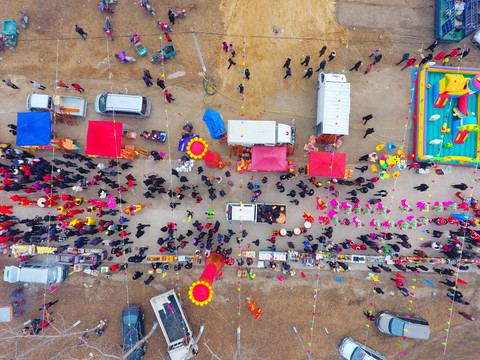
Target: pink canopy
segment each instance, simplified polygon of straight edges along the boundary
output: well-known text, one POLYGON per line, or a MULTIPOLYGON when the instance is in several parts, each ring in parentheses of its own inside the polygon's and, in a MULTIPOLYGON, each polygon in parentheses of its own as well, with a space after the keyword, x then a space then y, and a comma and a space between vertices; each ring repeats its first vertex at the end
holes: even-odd
POLYGON ((86 149, 85 151, 86 155, 104 157, 120 157, 121 151, 121 147, 123 124, 118 122, 106 121, 89 121, 87 135, 86 149))
POLYGON ((309 161, 309 175, 332 177, 338 177, 342 178, 345 177, 346 159, 346 154, 340 153, 329 153, 325 152, 311 151, 309 161))
POLYGON ((264 172, 283 172, 288 171, 287 160, 286 161, 287 152, 287 148, 283 146, 281 147, 257 146, 252 146, 251 165, 251 171, 264 172))

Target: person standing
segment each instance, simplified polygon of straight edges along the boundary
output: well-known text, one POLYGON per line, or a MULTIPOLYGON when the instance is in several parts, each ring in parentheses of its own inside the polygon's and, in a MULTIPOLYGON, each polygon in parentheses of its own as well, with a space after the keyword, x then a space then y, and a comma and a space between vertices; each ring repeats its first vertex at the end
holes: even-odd
POLYGON ((366 68, 366 69, 364 73, 364 75, 368 74, 372 69, 373 67, 373 63, 369 64, 366 68))
POLYGON ((229 44, 229 49, 232 55, 232 57, 235 57, 236 52, 235 51, 235 46, 233 44, 229 44))
POLYGON ((419 67, 428 62, 432 60, 433 56, 433 54, 429 54, 429 55, 423 58, 419 64, 419 67))
POLYGON ((70 88, 61 80, 56 80, 56 84, 57 88, 63 88, 61 87, 68 89, 70 88))
POLYGON ((374 65, 380 62, 383 56, 384 55, 380 54, 374 58, 374 60, 373 65, 374 65))
POLYGON ((41 90, 45 90, 46 88, 45 86, 41 85, 35 81, 29 81, 32 83, 33 87, 38 89, 41 90))
POLYGON ((292 75, 290 67, 287 67, 286 74, 283 79, 287 78, 287 77, 292 75))
POLYGON ((84 90, 79 84, 75 83, 73 84, 71 84, 75 90, 80 92, 81 93, 85 92, 84 91, 84 90))
POLYGON ((86 40, 85 36, 88 36, 88 33, 84 32, 83 28, 82 28, 77 25, 75 25, 75 31, 81 36, 82 36, 83 39, 86 40))
POLYGON ((144 68, 143 67, 143 72, 144 76, 145 76, 150 79, 152 79, 152 77, 148 69, 144 68))
POLYGON ((368 121, 372 119, 373 118, 373 114, 369 114, 365 116, 361 119, 364 121, 364 124, 362 125, 366 125, 368 121))
POLYGON ((402 72, 405 68, 410 67, 414 65, 416 60, 415 58, 411 58, 409 59, 408 60, 406 66, 405 66, 402 68, 401 69, 402 72))
POLYGON ((403 62, 406 61, 408 61, 410 57, 410 54, 407 52, 403 54, 402 59, 395 65, 397 66, 403 62))
POLYGON ((17 87, 14 83, 12 83, 10 79, 3 80, 2 78, 2 80, 5 84, 7 86, 12 88, 13 89, 19 89, 18 85, 17 87))
POLYGON ((162 90, 165 90, 165 84, 164 80, 160 80, 158 77, 156 83, 162 90))
POLYGON ((290 67, 291 59, 289 58, 288 57, 283 66, 283 68, 288 68, 290 67))
POLYGON ((369 58, 374 57, 378 57, 376 56, 380 55, 381 51, 381 48, 379 48, 373 52, 369 57, 369 58))
POLYGON ((433 53, 435 49, 438 45, 438 40, 435 40, 432 44, 427 47, 426 50, 430 50, 433 53))
POLYGON ((306 73, 303 77, 304 79, 305 77, 310 78, 312 76, 313 72, 313 68, 310 67, 310 69, 309 67, 306 73))
POLYGON ((222 42, 223 50, 224 52, 228 52, 229 48, 228 44, 224 41, 222 42))
POLYGON ((165 38, 166 38, 168 42, 172 42, 172 39, 169 33, 168 32, 164 32, 165 38))
POLYGON ((169 9, 168 12, 168 17, 171 24, 174 25, 175 23, 175 13, 171 10, 173 9, 169 9))
POLYGON ((233 65, 237 65, 236 64, 231 57, 228 59, 229 65, 227 69, 227 70, 231 68, 230 67, 233 65))
POLYGON ((332 51, 329 56, 329 62, 330 62, 334 59, 336 55, 336 51, 332 51))
POLYGON ((461 58, 459 59, 461 59, 465 58, 470 52, 471 51, 470 48, 467 48, 462 52, 457 55, 461 58))
POLYGON ((175 100, 172 95, 168 90, 165 90, 165 95, 166 99, 168 102, 169 103, 170 103, 175 100))
POLYGON ((146 76, 144 76, 146 75, 142 76, 142 78, 146 85, 148 87, 152 85, 153 85, 153 84, 150 79, 146 76))
POLYGON ((321 71, 319 70, 324 70, 325 66, 326 66, 327 62, 326 60, 322 60, 319 67, 316 71, 317 72, 321 71))
POLYGON ((319 52, 319 57, 322 57, 324 55, 327 48, 327 47, 325 44, 319 52))
POLYGON ((240 93, 243 94, 244 92, 244 85, 242 84, 240 84, 238 88, 240 93))
POLYGON ((246 69, 245 70, 245 77, 248 81, 250 78, 250 72, 248 68, 246 69))
POLYGON ((305 67, 307 67, 309 63, 310 59, 310 55, 307 55, 304 61, 300 63, 302 64, 300 65, 305 65, 305 67))
POLYGON ((364 63, 360 60, 348 71, 354 71, 352 70, 358 71, 359 67, 364 63))
POLYGON ((368 128, 365 133, 363 138, 365 139, 367 136, 375 132, 374 128, 368 128))

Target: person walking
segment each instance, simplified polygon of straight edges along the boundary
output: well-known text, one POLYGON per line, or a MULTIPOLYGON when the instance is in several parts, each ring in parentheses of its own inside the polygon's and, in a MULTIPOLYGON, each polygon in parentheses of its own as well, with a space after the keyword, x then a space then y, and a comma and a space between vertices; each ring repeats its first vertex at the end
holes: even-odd
POLYGON ((319 57, 322 57, 324 55, 327 48, 327 47, 328 46, 324 45, 319 52, 319 57))
POLYGON ((2 78, 2 80, 5 84, 7 86, 12 88, 13 89, 19 89, 18 85, 17 87, 14 83, 12 83, 10 79, 3 80, 2 78))
POLYGON ((459 184, 451 185, 452 187, 463 191, 467 189, 468 187, 465 183, 461 183, 459 184))
POLYGON ((148 87, 152 85, 153 85, 153 84, 150 79, 146 76, 144 76, 146 75, 142 76, 142 78, 146 85, 148 87))
POLYGON ((165 90, 165 97, 169 104, 170 103, 173 101, 175 101, 175 100, 172 95, 168 90, 165 90))
POLYGON ((71 84, 75 90, 80 92, 81 93, 85 92, 84 91, 84 90, 79 84, 75 83, 73 84, 71 84))
POLYGON ((414 65, 416 61, 416 59, 415 58, 411 58, 407 60, 407 64, 402 68, 401 67, 401 71, 402 71, 408 67, 410 67, 414 65))
POLYGON ((336 55, 336 51, 332 51, 329 56, 329 62, 330 62, 334 59, 336 55))
POLYGON ((291 59, 289 58, 288 57, 283 66, 283 68, 288 68, 290 67, 291 59))
POLYGON ((229 44, 229 49, 232 55, 232 57, 235 57, 236 52, 235 51, 235 46, 233 44, 229 44))
POLYGON ((396 62, 396 66, 397 66, 403 62, 406 61, 408 61, 409 57, 410 59, 410 55, 407 51, 406 53, 404 53, 401 60, 397 63, 396 62))
POLYGON ((374 65, 380 62, 383 56, 384 55, 380 54, 374 58, 374 60, 373 65, 374 65))
POLYGON ((364 72, 364 75, 368 74, 372 69, 373 67, 373 63, 372 63, 370 64, 366 67, 366 68, 364 72))
POLYGON ((227 69, 227 70, 231 68, 230 67, 233 65, 237 65, 236 64, 231 57, 228 59, 229 65, 227 69))
POLYGON ((301 65, 305 65, 307 67, 309 63, 310 59, 310 55, 308 55, 304 58, 306 59, 302 62, 301 61, 301 65))
POLYGON ((248 68, 246 69, 245 70, 245 77, 248 81, 250 78, 250 72, 248 68))
POLYGON ((229 48, 228 44, 224 41, 222 42, 223 50, 224 52, 228 52, 229 48))
POLYGON ((143 67, 143 71, 144 77, 145 75, 148 79, 152 79, 152 77, 148 69, 144 68, 143 67))
POLYGON ((45 90, 46 88, 45 86, 41 85, 35 81, 29 81, 32 83, 33 87, 38 89, 41 90, 45 90))
POLYGON ((419 191, 423 192, 429 189, 429 186, 426 184, 420 184, 420 185, 413 187, 415 189, 419 191))
POLYGON ((242 95, 244 91, 244 85, 242 84, 240 84, 237 89, 239 89, 239 91, 242 95))
POLYGON ((368 128, 365 133, 363 137, 364 139, 369 135, 375 132, 374 128, 368 128))
POLYGON ((83 39, 86 40, 85 36, 88 36, 88 33, 84 32, 83 28, 82 28, 77 25, 75 25, 75 31, 81 36, 82 36, 83 39))
POLYGON ((310 78, 312 76, 313 72, 313 68, 310 67, 310 69, 309 67, 306 73, 303 77, 303 78, 307 78, 305 77, 310 78))
POLYGON ((372 119, 373 118, 373 114, 369 114, 365 116, 361 119, 364 121, 364 124, 362 125, 366 125, 368 121, 372 119))
POLYGON ((290 67, 287 67, 286 74, 283 79, 287 78, 287 77, 292 75, 290 67))
POLYGON ((165 84, 164 80, 160 80, 158 77, 156 83, 162 90, 165 90, 165 84))
POLYGON ((461 58, 459 59, 463 59, 469 54, 471 50, 470 48, 467 48, 462 52, 457 55, 461 58))
POLYGON ((315 71, 318 72, 321 70, 324 70, 327 63, 327 61, 326 60, 322 60, 320 64, 318 69, 315 71))
POLYGON ((420 61, 419 66, 419 67, 428 62, 432 60, 433 56, 433 54, 429 54, 429 55, 425 57, 420 61))
POLYGON ((371 321, 375 321, 375 316, 368 312, 363 311, 363 313, 367 318, 367 319, 371 321))
POLYGON ((164 35, 168 42, 172 42, 172 39, 169 33, 168 32, 164 32, 164 35))
POLYGON ((171 24, 174 25, 175 23, 175 13, 171 10, 173 9, 169 9, 168 12, 168 17, 171 24))
POLYGON ((61 80, 56 80, 56 87, 59 88, 64 88, 69 89, 69 87, 61 80))
POLYGON ((360 60, 357 62, 356 62, 354 66, 350 69, 349 70, 349 71, 353 71, 354 70, 358 72, 359 67, 364 63, 360 60))
POLYGON ((428 51, 426 50, 428 50, 432 52, 433 53, 435 49, 438 45, 438 40, 436 40, 424 50, 428 51))
POLYGON ((378 57, 376 56, 380 55, 381 51, 381 48, 379 48, 373 52, 369 57, 369 58, 374 57, 378 57))

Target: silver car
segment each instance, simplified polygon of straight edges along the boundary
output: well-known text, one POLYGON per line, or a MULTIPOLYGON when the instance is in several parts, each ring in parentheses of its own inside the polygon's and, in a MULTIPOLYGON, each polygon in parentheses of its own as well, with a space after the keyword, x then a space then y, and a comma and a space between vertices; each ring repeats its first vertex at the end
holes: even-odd
POLYGON ((387 360, 387 358, 383 356, 379 353, 355 341, 351 337, 346 337, 342 342, 339 348, 339 352, 341 356, 348 360, 387 360))
POLYGON ((400 315, 392 313, 388 311, 384 311, 378 314, 376 322, 378 328, 381 332, 395 336, 404 337, 410 339, 426 340, 429 338, 430 330, 428 321, 416 315, 400 315))

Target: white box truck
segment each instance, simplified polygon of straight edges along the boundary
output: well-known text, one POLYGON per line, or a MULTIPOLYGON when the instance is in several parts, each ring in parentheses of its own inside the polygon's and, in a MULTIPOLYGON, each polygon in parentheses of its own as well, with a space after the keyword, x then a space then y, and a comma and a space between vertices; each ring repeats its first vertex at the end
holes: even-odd
POLYGON ((236 221, 260 223, 277 224, 286 224, 286 205, 282 204, 260 204, 238 203, 226 203, 226 221, 236 221))
POLYGON ((160 295, 153 297, 150 301, 154 312, 167 343, 170 360, 187 360, 192 358, 198 354, 198 347, 194 340, 192 332, 182 308, 181 304, 173 289, 160 295))
POLYGON ((347 83, 346 77, 343 73, 331 72, 320 72, 317 87, 317 104, 316 135, 318 136, 323 134, 340 135, 349 135, 350 95, 350 83, 347 83))
POLYGON ((256 145, 273 145, 289 144, 293 146, 295 142, 295 127, 284 124, 278 124, 274 121, 246 120, 228 120, 227 139, 227 143, 230 145, 240 145, 246 147, 250 147, 256 145))
POLYGON ((85 117, 87 112, 87 101, 82 98, 78 97, 54 95, 36 94, 29 94, 27 98, 26 107, 28 111, 37 111, 54 110, 59 113, 63 110, 69 112, 71 116, 80 117, 85 117))

